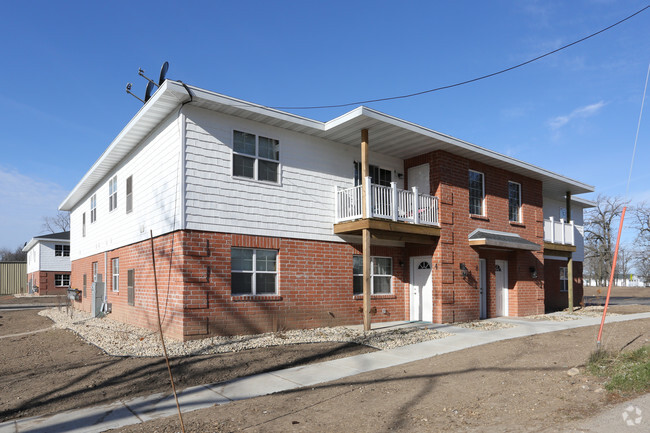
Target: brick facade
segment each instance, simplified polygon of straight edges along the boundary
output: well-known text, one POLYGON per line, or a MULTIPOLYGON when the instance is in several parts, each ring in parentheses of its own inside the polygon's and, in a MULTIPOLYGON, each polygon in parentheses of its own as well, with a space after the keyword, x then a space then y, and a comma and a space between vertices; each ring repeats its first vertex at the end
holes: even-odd
MULTIPOLYGON (((249 334, 287 329, 362 323, 362 297, 353 295, 353 256, 361 253, 360 245, 330 242, 182 230, 154 238, 154 244, 161 317, 165 334, 177 339, 193 339, 213 335, 249 334), (278 271, 277 295, 272 296, 233 296, 231 292, 231 248, 277 249, 278 271)), ((555 302, 561 300, 547 284, 558 279, 554 276, 560 267, 555 263, 545 264, 543 256, 543 205, 542 182, 441 151, 436 151, 404 161, 404 171, 428 162, 431 193, 439 197, 441 234, 432 244, 406 244, 402 247, 371 246, 371 256, 392 257, 392 294, 372 297, 372 322, 409 320, 410 257, 427 256, 432 258, 433 321, 439 323, 475 320, 480 317, 480 258, 486 261, 487 316, 496 316, 495 260, 508 261, 508 316, 521 316, 544 313, 545 296, 555 302), (538 251, 469 246, 468 235, 477 228, 513 233, 540 246, 538 251), (469 169, 483 172, 485 190, 484 215, 469 215, 468 173, 469 169), (508 209, 508 180, 521 184, 521 222, 510 222, 508 209), (461 263, 468 269, 464 276, 461 263)), ((112 304, 112 319, 155 330, 157 323, 150 241, 144 241, 72 262, 72 286, 85 292, 77 307, 90 312, 92 299, 92 263, 97 262, 98 272, 106 283, 107 302, 112 304), (127 272, 130 268, 135 272, 135 297, 133 305, 128 303, 127 272), (119 291, 113 289, 111 263, 113 258, 119 258, 119 291)), ((582 280, 578 278, 575 299, 582 299, 582 280)), ((581 263, 576 263, 575 276, 581 276, 581 263)), ((404 184, 408 189, 408 174, 404 184)))
MULTIPOLYGON (((361 254, 360 247, 341 243, 337 243, 190 231, 180 231, 155 238, 156 266, 160 306, 163 328, 166 334, 176 339, 191 339, 214 335, 249 334, 287 329, 362 323, 362 298, 352 294, 352 260, 354 254, 361 254), (274 296, 231 296, 231 251, 232 247, 278 249, 278 294, 274 296)), ((112 304, 112 318, 123 322, 157 330, 157 323, 150 243, 145 241, 108 252, 73 261, 73 287, 83 291, 83 275, 86 275, 86 291, 77 307, 90 312, 92 300, 92 263, 97 262, 98 272, 106 283, 107 301, 112 304), (127 269, 135 269, 135 301, 133 306, 127 304, 127 269), (111 275, 112 258, 119 258, 119 291, 114 291, 111 275), (104 265, 105 260, 108 265, 108 279, 104 265)), ((371 254, 393 258, 392 294, 372 296, 372 303, 374 308, 373 321, 406 320, 408 313, 408 261, 404 248, 390 247, 373 247, 371 254)))
MULTIPOLYGON (((547 259, 545 261, 545 284, 544 282, 546 309, 548 311, 556 311, 568 308, 568 292, 561 291, 560 268, 567 267, 567 261, 547 259)), ((583 281, 582 277, 583 267, 583 263, 573 261, 573 270, 574 280, 573 285, 574 303, 574 307, 580 305, 583 295, 583 281)))
POLYGON ((55 275, 61 274, 66 275, 70 275, 70 272, 60 271, 38 271, 27 274, 28 285, 31 280, 31 287, 36 286, 39 290, 34 294, 41 295, 63 295, 67 294, 67 286, 63 287, 56 286, 55 281, 55 275))

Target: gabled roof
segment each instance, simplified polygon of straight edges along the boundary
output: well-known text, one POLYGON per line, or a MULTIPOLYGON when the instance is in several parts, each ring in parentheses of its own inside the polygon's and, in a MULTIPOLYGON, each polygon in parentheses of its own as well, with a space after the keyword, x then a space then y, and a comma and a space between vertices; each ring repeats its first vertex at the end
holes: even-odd
POLYGON ((42 241, 58 241, 65 244, 70 244, 70 231, 65 231, 63 232, 55 233, 37 236, 33 238, 23 247, 22 251, 26 252, 30 250, 37 242, 42 241))
POLYGON ((561 197, 568 191, 575 195, 594 191, 594 187, 525 162, 461 140, 363 106, 327 122, 322 122, 227 96, 167 79, 149 100, 130 121, 61 204, 59 210, 70 210, 102 181, 119 162, 131 151, 164 119, 186 101, 195 106, 356 147, 360 147, 360 129, 369 129, 369 147, 372 151, 403 159, 438 150, 442 150, 542 181, 545 195, 561 197))

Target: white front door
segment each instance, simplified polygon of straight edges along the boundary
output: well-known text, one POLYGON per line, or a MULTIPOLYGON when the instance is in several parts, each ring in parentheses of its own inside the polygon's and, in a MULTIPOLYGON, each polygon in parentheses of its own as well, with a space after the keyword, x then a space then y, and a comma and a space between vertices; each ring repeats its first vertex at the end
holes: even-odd
POLYGON ((479 276, 480 280, 479 284, 480 306, 480 319, 487 319, 487 268, 485 259, 479 259, 479 276))
POLYGON ((508 316, 508 280, 507 276, 508 270, 508 262, 503 260, 495 260, 495 283, 496 305, 496 316, 508 316))
POLYGON ((425 256, 411 257, 410 262, 411 275, 410 294, 410 321, 427 321, 431 322, 433 317, 432 280, 431 261, 431 257, 425 256))

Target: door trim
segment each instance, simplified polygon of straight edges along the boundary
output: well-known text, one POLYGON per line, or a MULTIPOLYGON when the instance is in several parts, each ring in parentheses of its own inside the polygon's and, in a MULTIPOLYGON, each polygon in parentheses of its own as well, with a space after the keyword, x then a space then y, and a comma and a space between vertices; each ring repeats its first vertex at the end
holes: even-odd
POLYGON ((410 258, 410 271, 409 294, 409 319, 412 321, 424 321, 433 322, 433 305, 432 268, 432 258, 429 256, 414 256, 410 258), (417 267, 423 261, 427 262, 429 266, 429 275, 428 279, 420 293, 419 300, 420 305, 418 317, 414 317, 413 310, 414 288, 414 278, 417 267))

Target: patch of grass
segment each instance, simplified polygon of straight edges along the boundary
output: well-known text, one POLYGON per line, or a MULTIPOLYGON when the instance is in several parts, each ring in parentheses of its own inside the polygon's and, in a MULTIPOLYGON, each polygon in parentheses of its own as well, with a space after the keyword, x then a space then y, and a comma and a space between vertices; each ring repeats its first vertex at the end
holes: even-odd
POLYGON ((623 353, 614 353, 601 350, 592 353, 587 364, 587 370, 592 374, 609 379, 605 387, 609 391, 615 391, 627 393, 633 392, 638 393, 650 391, 650 345, 646 345, 636 350, 623 353))

